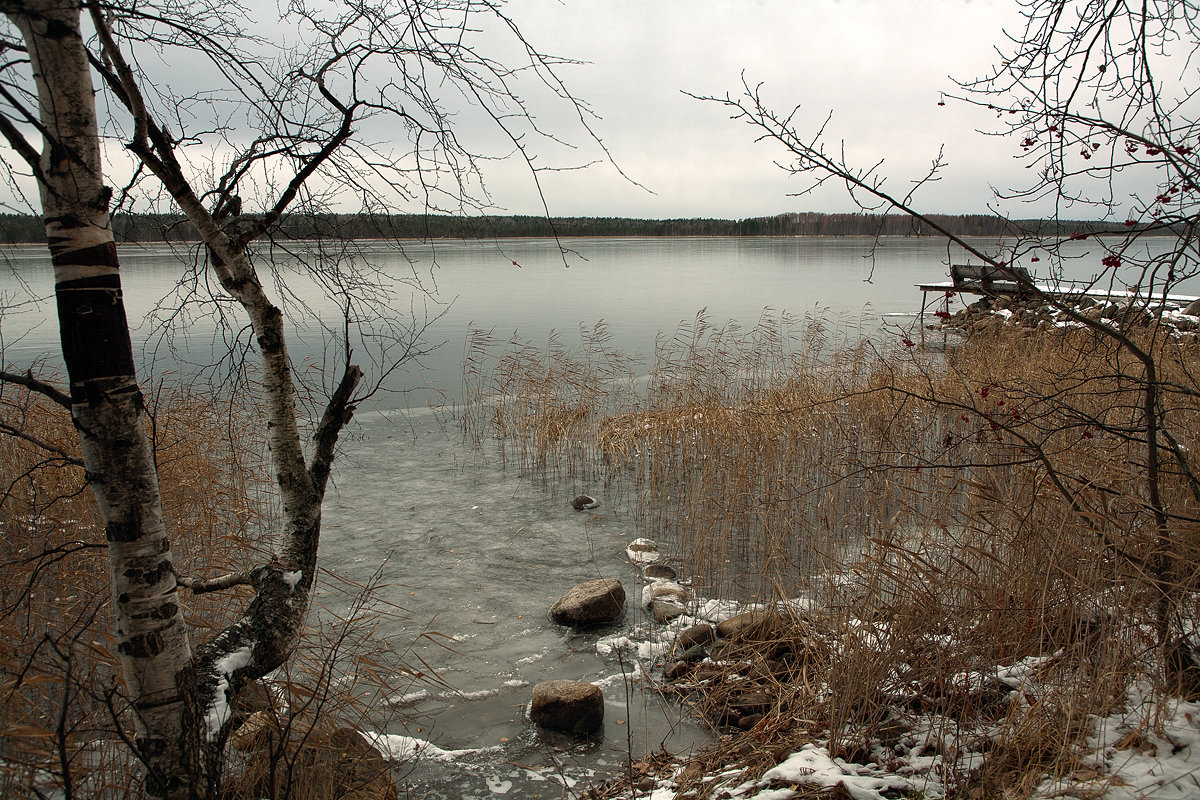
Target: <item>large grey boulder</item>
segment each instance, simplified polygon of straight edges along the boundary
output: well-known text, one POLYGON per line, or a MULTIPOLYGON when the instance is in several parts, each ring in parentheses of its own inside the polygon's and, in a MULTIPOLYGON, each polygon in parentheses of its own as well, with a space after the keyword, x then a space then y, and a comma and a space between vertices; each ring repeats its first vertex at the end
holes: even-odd
POLYGON ((533 690, 530 711, 531 720, 539 726, 553 730, 580 735, 590 734, 602 726, 604 714, 604 701, 601 689, 593 684, 584 682, 567 680, 555 680, 537 684, 533 690))
POLYGON ((625 593, 624 588, 618 579, 610 578, 590 581, 577 585, 551 607, 550 614, 555 623, 576 627, 585 627, 619 620, 624 615, 625 593))

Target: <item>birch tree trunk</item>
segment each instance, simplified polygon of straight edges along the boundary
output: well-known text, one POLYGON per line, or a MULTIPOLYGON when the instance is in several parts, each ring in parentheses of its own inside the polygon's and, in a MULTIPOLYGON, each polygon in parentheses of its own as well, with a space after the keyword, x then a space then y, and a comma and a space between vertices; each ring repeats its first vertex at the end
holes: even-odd
POLYGON ((87 473, 105 527, 111 571, 113 607, 126 689, 136 720, 136 749, 147 770, 146 791, 153 796, 183 796, 187 792, 197 750, 188 729, 185 696, 191 655, 188 635, 176 595, 177 585, 162 513, 157 475, 146 426, 143 398, 136 379, 127 322, 123 304, 117 253, 109 223, 108 202, 111 191, 104 185, 91 74, 80 28, 81 6, 45 0, 21 0, 0 5, 25 38, 37 88, 43 143, 37 174, 48 243, 53 263, 62 348, 69 376, 73 419, 82 445, 87 473))

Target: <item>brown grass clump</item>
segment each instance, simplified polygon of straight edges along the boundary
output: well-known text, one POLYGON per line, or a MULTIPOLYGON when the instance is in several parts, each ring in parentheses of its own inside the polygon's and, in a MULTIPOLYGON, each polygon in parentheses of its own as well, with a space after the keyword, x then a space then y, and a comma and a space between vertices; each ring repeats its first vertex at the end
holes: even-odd
MULTIPOLYGON (((713 328, 703 318, 660 347, 646 388, 570 395, 582 414, 559 442, 512 431, 507 399, 476 405, 469 427, 494 433, 529 469, 569 470, 570 460, 537 448, 566 449, 604 465, 610 493, 630 496, 642 535, 671 544, 704 594, 766 603, 801 597, 814 607, 801 626, 754 651, 723 651, 713 659, 740 667, 683 685, 703 689, 696 706, 720 729, 760 716, 736 742, 756 741, 764 754, 800 729, 848 759, 888 760, 880 733, 931 721, 978 748, 973 754, 936 748, 946 788, 970 796, 1026 796, 1044 775, 1068 770, 1086 720, 1118 709, 1134 681, 1151 681, 1161 690, 1200 686, 1195 646, 1181 637, 1196 622, 1200 556, 1200 488, 1193 455, 1200 416, 1197 345, 1144 325, 1128 333, 1136 345, 1155 356, 1154 382, 1126 348, 1083 329, 1028 335, 1003 328, 938 352, 869 342, 830 348, 821 328, 768 317, 749 332, 713 328), (812 642, 804 671, 774 656, 788 636, 812 642), (731 714, 747 695, 764 695, 762 714, 731 714), (1147 386, 1156 391, 1153 431, 1146 420, 1147 386)), ((601 385, 583 374, 583 360, 550 352, 526 374, 510 367, 492 397, 555 396, 550 374, 569 374, 568 386, 601 385)), ((530 431, 545 424, 526 403, 530 431)))

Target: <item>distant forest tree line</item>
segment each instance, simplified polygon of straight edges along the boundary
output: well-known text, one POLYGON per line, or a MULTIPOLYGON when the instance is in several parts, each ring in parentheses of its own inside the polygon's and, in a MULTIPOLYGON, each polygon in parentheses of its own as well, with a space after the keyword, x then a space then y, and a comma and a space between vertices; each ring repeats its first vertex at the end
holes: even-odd
MULTIPOLYGON (((294 239, 332 238, 363 239, 487 238, 617 236, 673 237, 678 236, 920 236, 934 233, 923 229, 920 223, 904 216, 855 213, 817 213, 805 212, 738 220, 701 218, 663 220, 609 217, 476 216, 468 217, 417 214, 397 215, 368 215, 346 214, 298 215, 281 222, 279 234, 294 239)), ((1044 235, 1128 231, 1122 223, 1027 220, 1014 220, 978 215, 929 215, 932 220, 954 235, 1001 237, 1035 232, 1044 235)), ((182 216, 154 214, 116 214, 111 220, 117 242, 193 241, 197 235, 182 216)), ((39 243, 45 241, 44 220, 32 215, 0 214, 0 243, 39 243)))

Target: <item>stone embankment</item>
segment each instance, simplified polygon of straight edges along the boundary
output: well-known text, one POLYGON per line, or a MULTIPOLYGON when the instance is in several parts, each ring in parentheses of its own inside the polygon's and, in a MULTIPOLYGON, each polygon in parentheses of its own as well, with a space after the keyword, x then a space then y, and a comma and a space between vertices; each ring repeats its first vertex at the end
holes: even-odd
POLYGON ((1148 305, 1143 301, 1099 299, 1085 296, 1071 301, 1065 308, 1043 300, 1011 297, 982 298, 956 313, 942 311, 934 312, 941 320, 941 326, 956 328, 968 334, 981 334, 1013 329, 1029 332, 1086 327, 1086 322, 1078 317, 1116 325, 1123 329, 1146 327, 1155 321, 1180 335, 1195 335, 1200 328, 1200 301, 1188 303, 1170 300, 1148 305))

